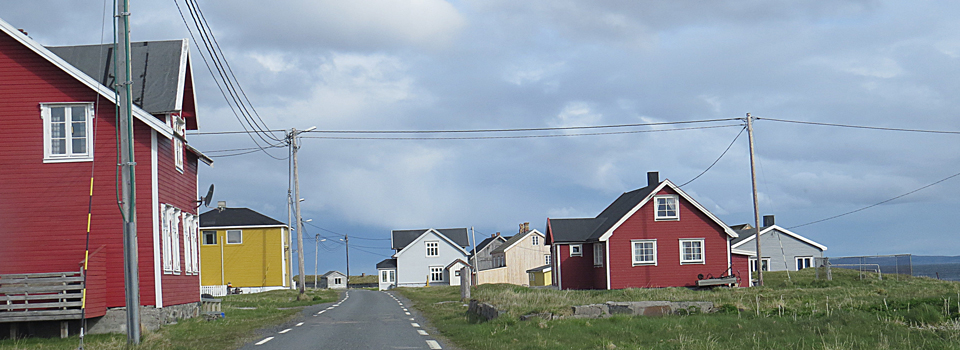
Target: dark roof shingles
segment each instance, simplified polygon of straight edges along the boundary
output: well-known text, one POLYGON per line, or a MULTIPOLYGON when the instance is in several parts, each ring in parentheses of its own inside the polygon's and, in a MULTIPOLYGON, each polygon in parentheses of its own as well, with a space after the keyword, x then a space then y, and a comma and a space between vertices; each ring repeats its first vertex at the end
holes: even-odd
POLYGON ((248 208, 226 208, 222 209, 214 209, 200 215, 200 227, 251 226, 281 225, 285 226, 286 224, 271 218, 248 208))
MULTIPOLYGON (((392 249, 397 250, 401 250, 429 229, 418 229, 416 230, 394 230, 391 232, 392 236, 392 249)), ((462 247, 470 246, 466 228, 449 228, 447 229, 434 229, 438 232, 462 247)))

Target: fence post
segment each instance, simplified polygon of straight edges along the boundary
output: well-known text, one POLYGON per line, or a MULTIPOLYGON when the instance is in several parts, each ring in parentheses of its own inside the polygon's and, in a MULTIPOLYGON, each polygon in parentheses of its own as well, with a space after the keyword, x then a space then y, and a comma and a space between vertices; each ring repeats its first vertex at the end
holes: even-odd
POLYGON ((461 280, 460 283, 461 301, 464 302, 470 300, 471 296, 471 289, 472 281, 471 268, 467 267, 462 267, 460 271, 461 280))

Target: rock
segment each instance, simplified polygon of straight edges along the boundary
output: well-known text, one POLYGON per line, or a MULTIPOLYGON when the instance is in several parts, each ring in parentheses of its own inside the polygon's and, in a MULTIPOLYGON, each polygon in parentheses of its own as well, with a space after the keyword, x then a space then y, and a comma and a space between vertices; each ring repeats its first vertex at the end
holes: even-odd
POLYGON ((607 304, 590 304, 592 305, 574 306, 573 309, 573 317, 578 318, 598 318, 607 316, 611 313, 607 304))

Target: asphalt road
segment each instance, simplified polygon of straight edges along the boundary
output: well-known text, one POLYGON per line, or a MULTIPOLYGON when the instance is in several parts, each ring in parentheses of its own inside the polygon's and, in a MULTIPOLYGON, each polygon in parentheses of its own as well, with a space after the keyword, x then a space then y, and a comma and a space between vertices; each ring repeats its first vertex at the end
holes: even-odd
POLYGON ((425 330, 420 319, 408 309, 405 302, 391 293, 358 289, 347 291, 340 301, 320 307, 310 307, 304 318, 263 336, 261 339, 246 345, 242 349, 258 350, 281 349, 415 349, 444 349, 442 345, 425 330))

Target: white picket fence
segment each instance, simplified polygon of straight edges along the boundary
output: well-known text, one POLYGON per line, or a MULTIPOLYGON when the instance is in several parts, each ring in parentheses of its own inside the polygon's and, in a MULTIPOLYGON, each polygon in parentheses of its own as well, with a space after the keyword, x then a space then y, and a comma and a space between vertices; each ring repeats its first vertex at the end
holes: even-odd
POLYGON ((227 285, 215 285, 213 286, 201 286, 200 291, 201 295, 204 294, 209 294, 215 297, 221 297, 227 295, 227 285))

